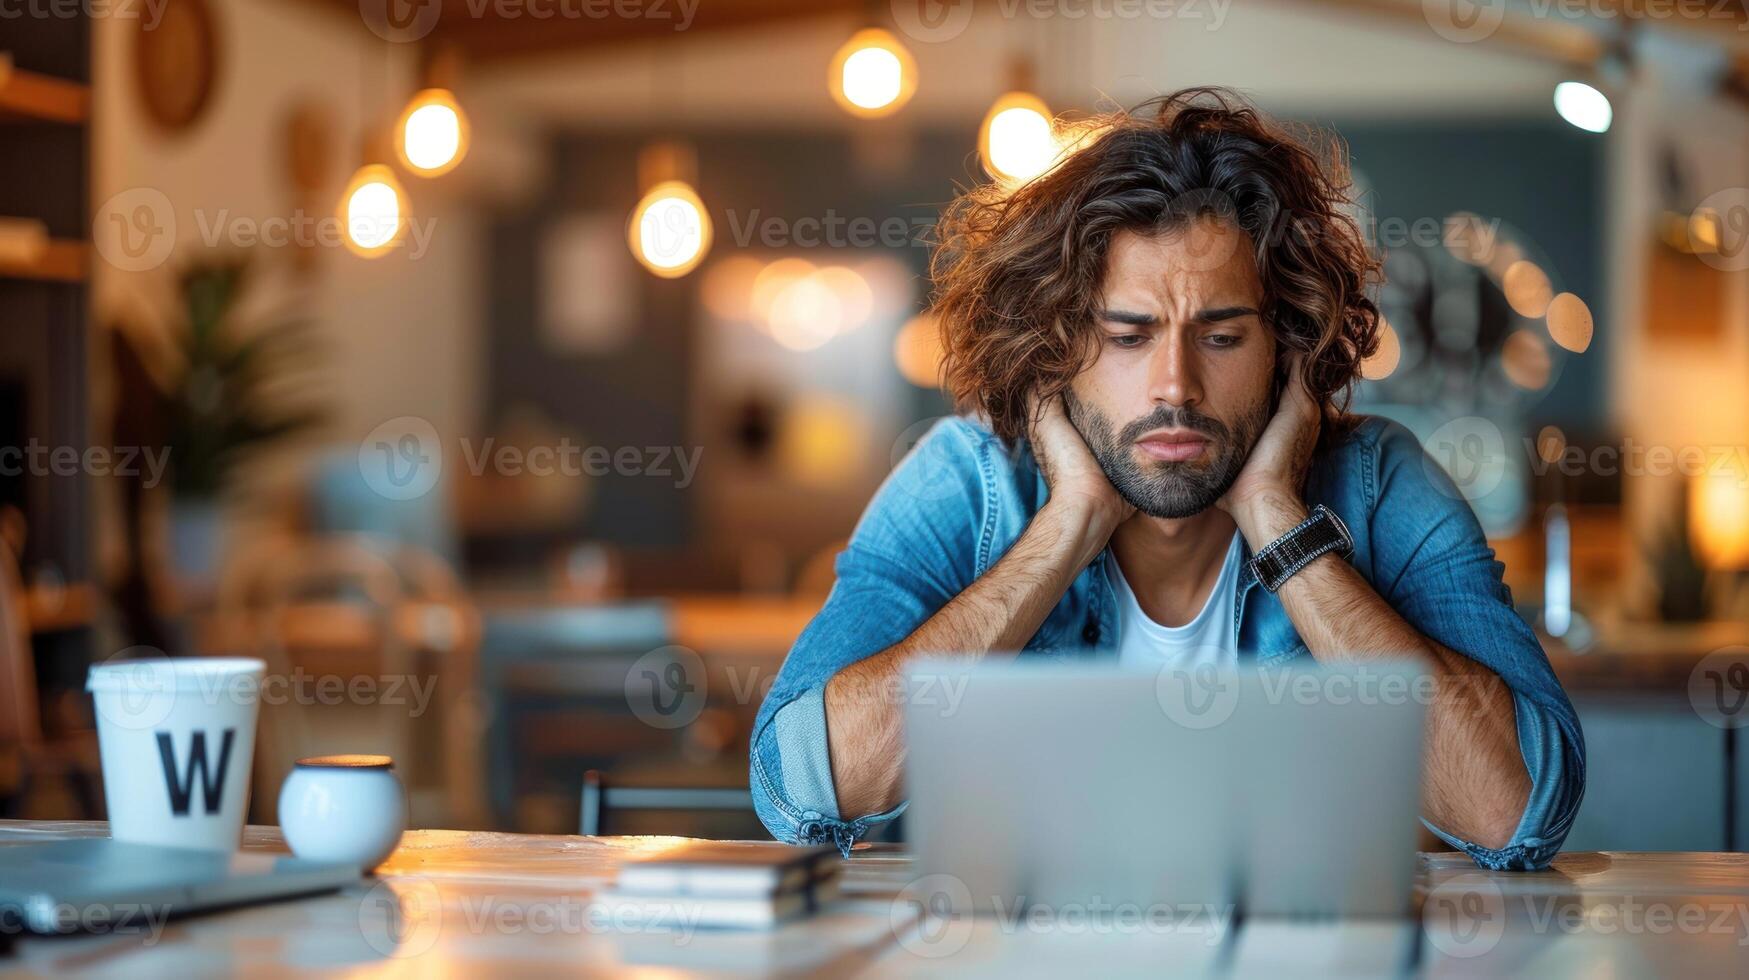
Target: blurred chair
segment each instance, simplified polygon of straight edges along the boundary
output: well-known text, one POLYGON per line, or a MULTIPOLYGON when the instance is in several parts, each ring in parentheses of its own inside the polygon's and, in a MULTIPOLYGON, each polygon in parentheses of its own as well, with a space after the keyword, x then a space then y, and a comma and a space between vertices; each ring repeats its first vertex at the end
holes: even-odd
POLYGON ((494 610, 485 618, 481 644, 482 682, 491 700, 490 757, 491 800, 500 825, 520 830, 561 832, 574 824, 567 812, 576 794, 575 774, 579 769, 609 765, 630 758, 672 754, 680 733, 644 726, 631 712, 626 693, 627 674, 638 659, 673 642, 672 616, 667 604, 658 600, 619 603, 542 605, 494 610))
POLYGON ((334 535, 278 542, 245 557, 221 588, 216 616, 239 632, 285 688, 264 691, 255 774, 255 812, 259 819, 271 819, 281 782, 298 757, 347 752, 390 754, 408 789, 413 825, 484 826, 478 745, 484 727, 477 694, 477 618, 445 561, 417 547, 367 535, 334 535), (361 678, 374 684, 368 703, 355 703, 351 693, 361 678), (332 704, 322 684, 337 677, 344 695, 332 704), (419 703, 419 691, 429 694, 432 702, 419 703))
POLYGON ((18 560, 22 544, 22 519, 14 508, 0 512, 0 800, 7 815, 20 806, 41 777, 66 780, 85 816, 93 819, 101 815, 101 770, 94 730, 48 737, 43 729, 30 627, 26 613, 26 592, 18 560))
MULTIPOLYGON (((619 829, 609 830, 622 824, 628 811, 658 812, 668 814, 695 814, 718 813, 741 817, 757 826, 750 791, 746 786, 680 785, 658 779, 653 783, 628 780, 611 780, 599 770, 590 770, 584 776, 580 812, 580 833, 589 836, 627 832, 619 829)), ((704 836, 691 826, 684 828, 691 836, 704 836)), ((648 829, 640 828, 638 832, 648 833, 648 829)))

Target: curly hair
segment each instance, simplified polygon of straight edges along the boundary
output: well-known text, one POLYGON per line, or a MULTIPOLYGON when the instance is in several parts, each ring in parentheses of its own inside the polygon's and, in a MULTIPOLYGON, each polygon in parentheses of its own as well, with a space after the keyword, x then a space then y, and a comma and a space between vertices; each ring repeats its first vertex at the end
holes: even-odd
POLYGON ((1350 190, 1345 147, 1333 138, 1321 147, 1316 130, 1296 131, 1268 119, 1242 97, 1224 88, 1187 89, 1090 120, 1093 136, 1050 171, 1016 188, 988 182, 966 191, 949 203, 940 221, 930 270, 935 286, 932 304, 942 335, 944 381, 959 410, 984 414, 999 437, 1012 442, 1026 434, 1029 395, 1056 396, 1097 356, 1096 321, 1105 255, 1114 234, 1124 229, 1159 234, 1210 216, 1236 224, 1249 237, 1263 291, 1261 317, 1283 350, 1305 353, 1305 381, 1326 419, 1342 418, 1363 360, 1377 349, 1380 314, 1369 292, 1380 266, 1346 207, 1350 190))

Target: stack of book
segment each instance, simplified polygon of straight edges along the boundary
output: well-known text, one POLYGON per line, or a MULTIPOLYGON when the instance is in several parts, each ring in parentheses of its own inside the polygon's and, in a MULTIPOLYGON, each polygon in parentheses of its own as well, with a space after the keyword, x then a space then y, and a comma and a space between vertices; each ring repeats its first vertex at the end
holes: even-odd
POLYGON ((830 846, 794 847, 786 845, 694 841, 647 857, 634 859, 622 866, 613 887, 598 892, 594 899, 620 921, 674 926, 728 928, 766 928, 813 912, 838 895, 842 865, 838 850, 830 846))

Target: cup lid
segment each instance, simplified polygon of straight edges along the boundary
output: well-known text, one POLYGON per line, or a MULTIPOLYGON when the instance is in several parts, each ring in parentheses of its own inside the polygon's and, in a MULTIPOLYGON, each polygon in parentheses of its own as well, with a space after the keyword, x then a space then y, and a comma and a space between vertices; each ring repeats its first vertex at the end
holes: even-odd
POLYGON ((116 691, 132 693, 148 690, 195 690, 236 677, 262 677, 267 666, 262 659, 241 657, 188 657, 184 658, 154 658, 119 660, 92 665, 89 669, 86 688, 87 692, 116 691))
POLYGON ((379 769, 388 769, 394 767, 391 757, 384 755, 354 754, 340 754, 327 756, 309 757, 297 760, 296 767, 301 768, 379 769))

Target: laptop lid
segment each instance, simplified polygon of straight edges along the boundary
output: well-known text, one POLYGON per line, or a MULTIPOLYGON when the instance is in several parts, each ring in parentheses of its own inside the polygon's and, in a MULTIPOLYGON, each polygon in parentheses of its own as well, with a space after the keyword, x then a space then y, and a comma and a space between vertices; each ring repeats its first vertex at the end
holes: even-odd
POLYGON ((316 862, 287 855, 192 850, 114 841, 107 838, 80 838, 0 846, 0 913, 9 925, 44 934, 143 928, 175 915, 227 906, 338 889, 359 880, 357 866, 316 862))
POLYGON ((1087 908, 1118 905, 1149 909, 1242 909, 1247 915, 1400 916, 1409 911, 1417 831, 1422 724, 1431 685, 1418 667, 1397 661, 1330 667, 1307 663, 1273 668, 1154 670, 1105 663, 985 659, 976 662, 925 659, 908 667, 906 690, 908 823, 920 876, 938 874, 947 893, 936 900, 943 909, 984 914, 1033 906, 1087 908))

